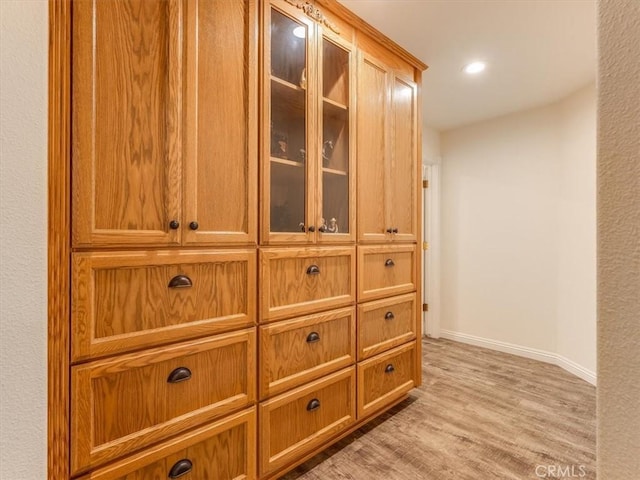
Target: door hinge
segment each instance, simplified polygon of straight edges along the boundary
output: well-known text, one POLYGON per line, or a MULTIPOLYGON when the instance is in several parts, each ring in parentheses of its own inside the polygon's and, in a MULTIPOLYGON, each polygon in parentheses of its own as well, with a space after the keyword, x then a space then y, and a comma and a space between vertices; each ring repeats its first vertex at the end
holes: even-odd
POLYGON ((428 312, 429 308, 429 305, 427 303, 423 303, 422 306, 422 311, 424 312, 428 312))
POLYGON ((422 247, 424 251, 428 250, 429 248, 429 243, 427 242, 423 242, 423 246, 422 247))
POLYGON ((425 189, 429 188, 429 181, 427 180, 423 180, 423 188, 425 189))

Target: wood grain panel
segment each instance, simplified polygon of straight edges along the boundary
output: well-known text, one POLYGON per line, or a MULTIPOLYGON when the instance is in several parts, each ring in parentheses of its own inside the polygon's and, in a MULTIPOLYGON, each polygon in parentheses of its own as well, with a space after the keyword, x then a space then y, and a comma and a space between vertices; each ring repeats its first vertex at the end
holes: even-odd
POLYGON ((359 302, 415 291, 416 287, 417 264, 416 259, 416 245, 389 245, 387 246, 358 246, 358 298, 359 302))
POLYGON ((387 174, 387 158, 389 154, 389 112, 388 93, 389 75, 386 68, 374 59, 361 53, 359 58, 357 92, 358 103, 357 118, 357 225, 359 241, 384 241, 387 237, 386 229, 390 227, 386 214, 387 193, 385 186, 385 178, 387 174))
POLYGON ((260 404, 259 425, 260 446, 259 461, 261 476, 308 452, 350 425, 355 419, 355 369, 351 367, 307 385, 260 404), (316 410, 308 410, 310 403, 314 399, 320 403, 316 410))
POLYGON ((77 474, 212 419, 249 404, 255 400, 255 381, 256 359, 255 328, 196 341, 120 356, 115 358, 72 367, 71 376, 72 401, 71 410, 71 430, 75 440, 72 446, 71 463, 73 473, 77 474), (168 377, 176 368, 188 368, 192 373, 191 378, 177 383, 168 382, 168 377))
POLYGON ((78 253, 73 254, 72 324, 72 360, 77 361, 188 338, 221 332, 253 325, 255 317, 256 252, 252 250, 179 251, 78 253), (169 288, 170 281, 180 275, 187 276, 192 283, 191 287, 169 288))
POLYGON ((192 463, 192 470, 182 478, 186 479, 251 480, 256 479, 256 408, 252 408, 230 416, 220 421, 192 431, 181 436, 153 447, 141 453, 109 466, 95 471, 78 480, 144 480, 168 478, 168 473, 177 462, 186 459, 192 463))
POLYGON ((399 231, 392 236, 395 241, 416 241, 419 222, 417 213, 418 205, 417 175, 421 175, 421 162, 417 156, 418 127, 417 120, 417 87, 415 83, 400 78, 394 75, 392 86, 392 150, 389 187, 390 191, 389 216, 391 227, 399 231))
POLYGON ((416 293, 404 295, 358 305, 357 329, 358 333, 358 359, 362 360, 407 342, 416 338, 416 293))
POLYGON ((185 244, 240 243, 255 243, 257 239, 257 141, 257 6, 255 0, 232 1, 224 0, 189 0, 186 10, 186 88, 185 214, 183 233, 185 244), (193 220, 199 224, 197 231, 186 227, 193 220))
POLYGON ((408 344, 367 360, 358 364, 358 417, 365 416, 388 405, 404 395, 414 387, 418 373, 415 369, 415 341, 408 344))
POLYGON ((311 248, 301 249, 260 249, 260 284, 263 292, 260 297, 261 309, 261 321, 269 321, 351 304, 355 299, 355 247, 339 247, 311 248), (315 266, 320 271, 316 274, 308 273, 309 269, 315 266))
POLYGON ((74 3, 73 95, 73 238, 75 246, 96 245, 179 244, 179 231, 170 229, 169 221, 180 219, 181 164, 182 156, 181 126, 182 78, 181 53, 182 47, 181 28, 182 2, 159 2, 142 0, 100 1, 81 0, 74 3))
POLYGON ((70 333, 69 328, 70 302, 71 188, 71 166, 70 162, 71 136, 71 23, 72 9, 70 0, 50 0, 49 5, 48 114, 48 240, 47 248, 48 276, 47 404, 47 472, 50 479, 66 479, 70 478, 69 465, 70 433, 69 428, 69 391, 70 387, 69 364, 70 333))
POLYGON ((355 332, 355 309, 351 307, 326 313, 311 315, 293 320, 274 323, 260 328, 260 398, 265 398, 350 365, 355 362, 356 337, 355 332))

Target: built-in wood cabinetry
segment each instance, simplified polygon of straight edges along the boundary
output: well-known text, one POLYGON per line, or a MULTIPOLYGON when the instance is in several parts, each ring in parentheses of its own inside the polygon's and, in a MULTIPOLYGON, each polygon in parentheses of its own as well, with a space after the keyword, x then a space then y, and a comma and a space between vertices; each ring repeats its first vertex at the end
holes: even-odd
POLYGON ((69 56, 69 76, 53 86, 62 92, 70 122, 69 148, 53 154, 52 172, 62 165, 67 184, 54 186, 55 200, 69 206, 70 220, 59 232, 69 254, 56 267, 68 272, 69 288, 49 286, 67 317, 53 320, 49 345, 65 349, 53 371, 69 385, 53 389, 49 409, 57 429, 50 430, 50 479, 140 480, 154 478, 273 480, 398 402, 420 381, 420 175, 419 88, 423 64, 333 0, 52 0, 68 26, 73 48, 56 43, 58 54, 69 56))

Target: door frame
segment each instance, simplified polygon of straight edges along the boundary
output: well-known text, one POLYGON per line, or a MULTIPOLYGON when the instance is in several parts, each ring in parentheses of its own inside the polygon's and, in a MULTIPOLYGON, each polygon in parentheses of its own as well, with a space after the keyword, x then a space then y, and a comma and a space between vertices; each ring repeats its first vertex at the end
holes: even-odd
POLYGON ((428 311, 423 311, 423 330, 427 336, 434 338, 440 338, 440 313, 441 303, 440 290, 441 286, 440 275, 441 260, 440 239, 440 213, 441 197, 440 193, 441 167, 441 158, 437 157, 437 163, 423 164, 423 180, 428 181, 428 187, 423 189, 423 239, 428 247, 423 253, 423 293, 424 303, 428 304, 428 311))

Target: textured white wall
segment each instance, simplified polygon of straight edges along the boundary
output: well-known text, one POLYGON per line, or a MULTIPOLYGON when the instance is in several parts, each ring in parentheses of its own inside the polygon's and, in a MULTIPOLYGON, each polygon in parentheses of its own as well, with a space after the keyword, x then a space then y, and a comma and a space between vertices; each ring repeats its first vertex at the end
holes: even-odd
POLYGON ((556 216, 559 180, 556 174, 559 152, 559 136, 557 107, 549 106, 511 115, 442 133, 442 308, 441 321, 442 329, 541 350, 554 352, 556 348, 557 261, 556 216))
POLYGON ((487 121, 447 132, 442 135, 443 166, 442 243, 442 330, 538 350, 560 356, 563 366, 575 367, 587 378, 592 379, 596 368, 596 316, 595 171, 596 87, 592 85, 555 104, 487 121))
POLYGON ((596 372, 596 182, 596 108, 597 100, 595 84, 567 98, 558 105, 561 125, 559 167, 557 173, 559 177, 559 188, 557 202, 556 230, 558 243, 557 258, 558 269, 557 284, 557 353, 591 372, 596 372))
POLYGON ((2 371, 0 378, 1 395, 0 414, 0 479, 45 480, 47 451, 46 443, 47 387, 46 339, 47 334, 46 261, 47 202, 46 197, 47 167, 47 70, 48 48, 48 9, 46 1, 1 0, 0 5, 0 105, 0 199, 0 266, 0 364, 2 371))
POLYGON ((639 477, 640 471, 640 79, 640 0, 599 0, 599 51, 598 190, 598 437, 598 478, 604 480, 625 480, 639 477))

